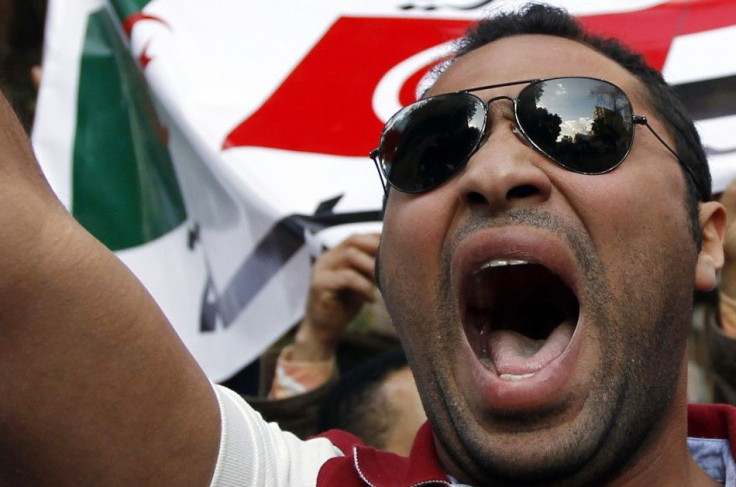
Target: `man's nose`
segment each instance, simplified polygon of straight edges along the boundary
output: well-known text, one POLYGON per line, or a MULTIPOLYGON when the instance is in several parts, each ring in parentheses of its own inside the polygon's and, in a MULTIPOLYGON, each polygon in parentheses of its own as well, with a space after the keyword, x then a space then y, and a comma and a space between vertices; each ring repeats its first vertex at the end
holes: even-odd
POLYGON ((507 118, 495 121, 490 128, 490 134, 478 151, 473 154, 456 182, 457 195, 470 206, 488 205, 492 211, 502 211, 521 206, 535 205, 544 202, 550 197, 552 190, 552 183, 546 171, 553 163, 538 151, 531 147, 528 141, 518 130, 513 122, 507 118))

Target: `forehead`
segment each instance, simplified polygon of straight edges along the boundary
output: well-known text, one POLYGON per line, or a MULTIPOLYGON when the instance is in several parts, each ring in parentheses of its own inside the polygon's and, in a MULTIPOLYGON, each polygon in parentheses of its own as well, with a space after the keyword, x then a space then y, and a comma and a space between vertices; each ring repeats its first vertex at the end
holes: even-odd
MULTIPOLYGON (((637 106, 641 100, 638 80, 619 64, 596 51, 578 42, 559 37, 544 35, 517 35, 500 39, 485 45, 467 54, 456 61, 442 73, 426 95, 432 95, 449 92, 485 85, 525 79, 546 78, 561 76, 586 76, 604 79, 613 83, 623 89, 637 106)), ((512 87, 508 90, 518 91, 520 87, 512 87)))

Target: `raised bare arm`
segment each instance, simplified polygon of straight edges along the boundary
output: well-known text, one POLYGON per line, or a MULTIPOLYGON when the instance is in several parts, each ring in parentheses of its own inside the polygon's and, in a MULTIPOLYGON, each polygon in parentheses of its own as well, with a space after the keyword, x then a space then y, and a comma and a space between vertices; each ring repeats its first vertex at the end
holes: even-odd
POLYGON ((216 400, 208 381, 144 288, 116 257, 75 222, 55 197, 37 165, 25 135, 4 98, 0 97, 0 312, 0 485, 157 485, 207 485, 215 465, 219 438, 219 416, 216 400))

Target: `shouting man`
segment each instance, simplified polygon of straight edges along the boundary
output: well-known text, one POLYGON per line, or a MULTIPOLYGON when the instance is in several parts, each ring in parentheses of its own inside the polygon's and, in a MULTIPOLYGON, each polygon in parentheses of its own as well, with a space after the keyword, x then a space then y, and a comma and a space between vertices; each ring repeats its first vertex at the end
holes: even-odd
POLYGON ((623 486, 736 484, 736 411, 726 406, 686 406, 686 339, 691 323, 693 291, 713 289, 723 261, 724 208, 710 199, 710 178, 703 150, 692 123, 658 73, 617 42, 586 34, 564 11, 535 5, 482 21, 472 29, 421 100, 400 110, 387 124, 373 156, 389 183, 377 270, 379 285, 410 362, 429 421, 418 432, 409 458, 363 446, 353 436, 335 431, 305 442, 266 423, 235 394, 207 381, 143 288, 119 261, 72 220, 50 191, 6 102, 1 106, 0 155, 0 293, 0 485, 395 485, 610 485, 623 486))

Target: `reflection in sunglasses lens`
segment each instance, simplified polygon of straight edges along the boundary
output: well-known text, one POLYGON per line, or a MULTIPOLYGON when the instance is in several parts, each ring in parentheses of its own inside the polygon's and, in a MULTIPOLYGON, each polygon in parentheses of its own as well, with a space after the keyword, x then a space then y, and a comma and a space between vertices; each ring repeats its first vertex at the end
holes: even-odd
POLYGON ((518 98, 517 114, 520 126, 534 145, 561 165, 574 171, 592 174, 606 172, 617 166, 626 157, 632 140, 633 128, 631 105, 625 94, 615 86, 599 80, 580 78, 567 78, 534 83, 523 89, 518 98))
POLYGON ((435 187, 450 178, 467 160, 481 138, 485 121, 485 109, 481 101, 471 95, 450 94, 433 97, 419 102, 407 108, 406 113, 399 114, 395 123, 390 122, 384 134, 382 145, 387 150, 381 154, 387 176, 393 185, 405 192, 414 192, 423 191, 435 187))

